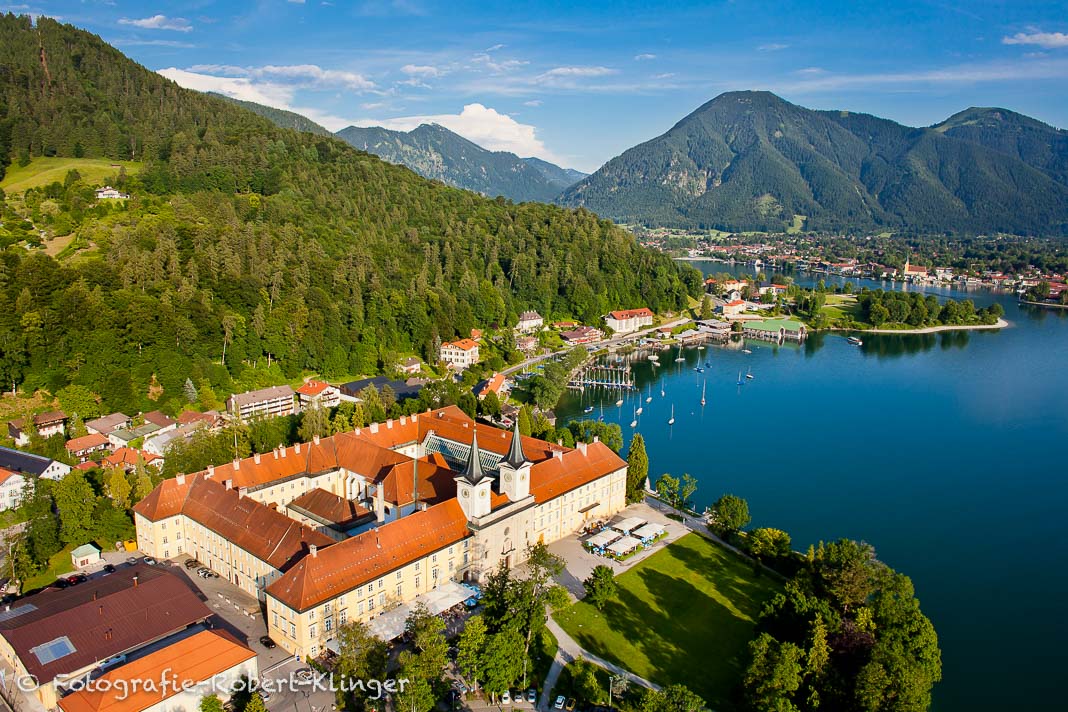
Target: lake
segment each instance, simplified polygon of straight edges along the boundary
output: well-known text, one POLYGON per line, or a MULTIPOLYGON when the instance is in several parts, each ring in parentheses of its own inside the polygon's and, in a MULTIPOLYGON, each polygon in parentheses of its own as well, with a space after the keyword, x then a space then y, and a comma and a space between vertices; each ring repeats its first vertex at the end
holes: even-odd
MULTIPOLYGON (((1064 709, 1063 680, 1068 619, 1061 608, 1068 585, 1068 374, 1063 367, 1068 343, 1068 311, 1018 306, 1013 295, 928 288, 939 296, 974 299, 978 308, 999 300, 1013 326, 999 331, 962 331, 920 335, 863 335, 864 346, 850 345, 843 334, 816 334, 802 346, 746 341, 752 354, 717 346, 682 351, 686 363, 675 363, 676 351, 662 352, 660 368, 643 361, 634 365, 641 396, 629 395, 618 409, 615 394, 567 394, 557 410, 562 419, 596 417, 603 402, 605 420, 621 424, 627 443, 635 429, 644 435, 650 460, 650 476, 688 473, 699 479, 698 510, 728 492, 748 499, 754 525, 788 530, 798 551, 820 541, 847 537, 871 542, 882 560, 912 578, 924 611, 935 624, 943 654, 943 681, 935 689, 934 710, 1064 709), (645 407, 637 428, 629 427, 637 405, 645 407), (736 382, 748 369, 755 377, 740 387, 736 382), (588 403, 599 408, 591 417, 581 413, 588 403), (702 375, 693 370, 698 363, 709 364, 702 375), (676 423, 666 425, 674 404, 676 423), (707 406, 699 405, 705 383, 707 406)), ((733 271, 721 263, 694 263, 706 273, 733 271)), ((859 286, 893 288, 892 284, 852 280, 859 286)), ((816 278, 801 273, 796 282, 810 287, 816 278)))

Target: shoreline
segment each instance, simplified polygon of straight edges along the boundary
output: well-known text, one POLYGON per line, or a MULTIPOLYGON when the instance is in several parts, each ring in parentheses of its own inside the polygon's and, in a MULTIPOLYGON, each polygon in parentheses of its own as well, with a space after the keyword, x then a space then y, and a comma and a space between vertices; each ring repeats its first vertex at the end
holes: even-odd
POLYGON ((867 334, 923 334, 947 331, 970 330, 996 330, 1010 327, 1012 323, 1000 317, 995 324, 987 325, 983 324, 961 325, 943 325, 914 329, 861 329, 833 327, 819 331, 853 332, 867 334))
POLYGON ((1024 304, 1041 307, 1057 309, 1068 309, 1068 304, 1059 304, 1048 302, 1039 302, 1024 300, 1020 300, 1019 304, 1024 304))

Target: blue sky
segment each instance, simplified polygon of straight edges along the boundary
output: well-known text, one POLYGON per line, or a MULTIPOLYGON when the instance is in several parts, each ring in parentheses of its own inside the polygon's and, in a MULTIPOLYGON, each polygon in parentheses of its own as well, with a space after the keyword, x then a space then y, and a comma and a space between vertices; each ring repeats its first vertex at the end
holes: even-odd
POLYGON ((537 156, 588 172, 635 144, 659 135, 702 103, 725 91, 766 88, 807 107, 868 112, 912 125, 930 125, 969 105, 998 106, 1020 111, 1060 127, 1068 127, 1068 11, 1064 1, 1020 0, 969 2, 962 0, 718 2, 539 2, 475 3, 423 0, 187 1, 72 0, 0 5, 0 10, 55 16, 96 33, 144 65, 190 87, 211 90, 304 113, 335 131, 351 123, 405 129, 433 120, 489 148, 537 156))

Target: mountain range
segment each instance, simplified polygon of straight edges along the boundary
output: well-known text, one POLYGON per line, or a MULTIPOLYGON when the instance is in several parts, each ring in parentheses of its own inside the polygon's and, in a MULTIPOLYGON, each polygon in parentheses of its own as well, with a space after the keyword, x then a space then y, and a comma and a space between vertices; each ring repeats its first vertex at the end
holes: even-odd
POLYGON ((550 202, 570 185, 584 178, 585 174, 534 158, 521 158, 513 153, 490 151, 437 124, 423 124, 407 132, 390 130, 380 127, 348 127, 338 132, 337 136, 359 149, 372 153, 392 163, 406 166, 425 177, 490 196, 502 195, 517 202, 528 201, 550 202))
POLYGON ((564 192, 558 202, 571 207, 585 207, 618 222, 674 227, 780 231, 798 219, 811 231, 868 231, 882 228, 918 232, 1001 232, 1062 235, 1068 233, 1068 133, 1006 109, 971 108, 929 128, 914 128, 869 115, 838 111, 817 111, 794 105, 769 92, 725 92, 691 113, 664 134, 628 150, 564 192))

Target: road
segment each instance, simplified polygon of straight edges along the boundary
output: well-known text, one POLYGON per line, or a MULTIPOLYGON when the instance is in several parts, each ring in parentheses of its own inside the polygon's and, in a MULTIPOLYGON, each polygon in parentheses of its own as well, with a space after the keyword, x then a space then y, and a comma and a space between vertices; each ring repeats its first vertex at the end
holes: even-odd
MULTIPOLYGON (((594 350, 609 348, 633 340, 639 339, 662 328, 671 328, 692 321, 687 317, 682 317, 670 322, 638 331, 616 336, 586 345, 594 350)), ((502 371, 505 376, 524 370, 535 364, 552 358, 564 352, 558 351, 529 358, 502 371)))

